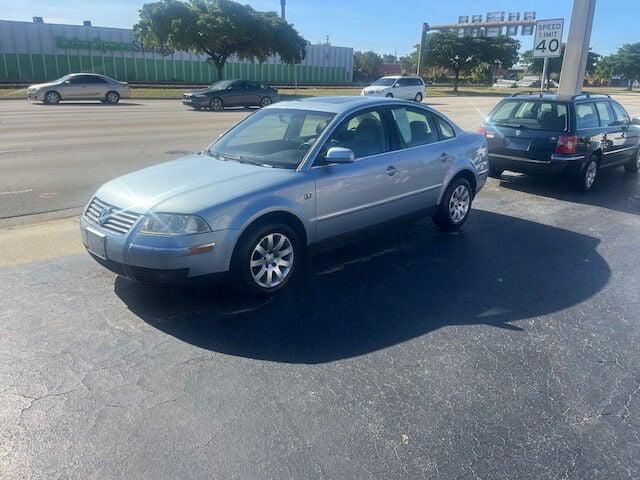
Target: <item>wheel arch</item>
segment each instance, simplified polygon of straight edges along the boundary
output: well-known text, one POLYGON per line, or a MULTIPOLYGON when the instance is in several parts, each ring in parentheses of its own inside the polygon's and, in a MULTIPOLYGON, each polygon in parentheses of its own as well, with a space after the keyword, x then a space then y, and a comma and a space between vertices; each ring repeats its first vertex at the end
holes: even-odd
POLYGON ((471 187, 471 193, 474 198, 476 194, 477 184, 477 180, 474 172, 467 168, 463 168, 455 173, 445 185, 444 183, 438 200, 438 205, 440 205, 442 201, 443 196, 450 184, 458 178, 463 178, 468 181, 471 187))

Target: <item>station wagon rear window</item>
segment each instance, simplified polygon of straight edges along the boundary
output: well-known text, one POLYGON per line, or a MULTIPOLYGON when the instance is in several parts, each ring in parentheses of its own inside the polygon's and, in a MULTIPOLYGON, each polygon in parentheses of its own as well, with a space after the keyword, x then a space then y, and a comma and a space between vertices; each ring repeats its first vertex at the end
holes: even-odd
POLYGON ((567 105, 562 103, 533 100, 507 100, 497 106, 490 116, 489 121, 497 126, 505 126, 525 128, 536 130, 563 131, 567 131, 567 105))

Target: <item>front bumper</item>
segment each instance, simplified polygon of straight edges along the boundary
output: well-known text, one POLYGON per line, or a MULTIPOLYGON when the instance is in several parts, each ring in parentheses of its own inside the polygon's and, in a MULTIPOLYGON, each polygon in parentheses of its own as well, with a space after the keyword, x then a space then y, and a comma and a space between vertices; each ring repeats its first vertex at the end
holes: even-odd
POLYGON ((40 92, 36 92, 34 93, 27 93, 26 98, 27 100, 34 101, 42 101, 43 99, 44 93, 40 92))
POLYGON ((209 105, 210 99, 209 97, 198 97, 192 96, 194 97, 183 97, 182 102, 185 105, 193 107, 206 107, 209 105))
POLYGON ((174 281, 180 279, 225 272, 229 270, 234 247, 241 232, 237 230, 221 230, 193 235, 169 236, 140 235, 141 220, 136 224, 128 234, 115 233, 88 220, 82 215, 80 223, 80 229, 84 246, 88 244, 86 231, 89 227, 105 236, 105 260, 92 255, 102 265, 120 275, 140 281, 148 281, 157 276, 160 281, 174 281), (192 253, 192 247, 213 245, 213 250, 202 253, 192 253))

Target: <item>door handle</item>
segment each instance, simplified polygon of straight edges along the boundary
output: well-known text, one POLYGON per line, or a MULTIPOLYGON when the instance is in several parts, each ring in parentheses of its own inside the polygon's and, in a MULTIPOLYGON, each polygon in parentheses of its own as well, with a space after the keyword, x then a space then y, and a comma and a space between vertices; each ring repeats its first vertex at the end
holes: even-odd
POLYGON ((386 171, 386 174, 389 176, 394 176, 397 172, 398 171, 396 167, 393 166, 389 166, 386 171))

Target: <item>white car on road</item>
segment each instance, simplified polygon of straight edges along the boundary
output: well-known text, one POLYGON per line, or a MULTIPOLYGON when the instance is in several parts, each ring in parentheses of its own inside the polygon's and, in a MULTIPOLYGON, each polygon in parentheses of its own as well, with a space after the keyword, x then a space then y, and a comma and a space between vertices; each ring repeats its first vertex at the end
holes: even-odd
POLYGON ((422 79, 418 77, 400 76, 386 76, 380 78, 371 85, 362 89, 361 96, 378 96, 410 100, 414 100, 421 103, 426 94, 426 88, 422 79))

